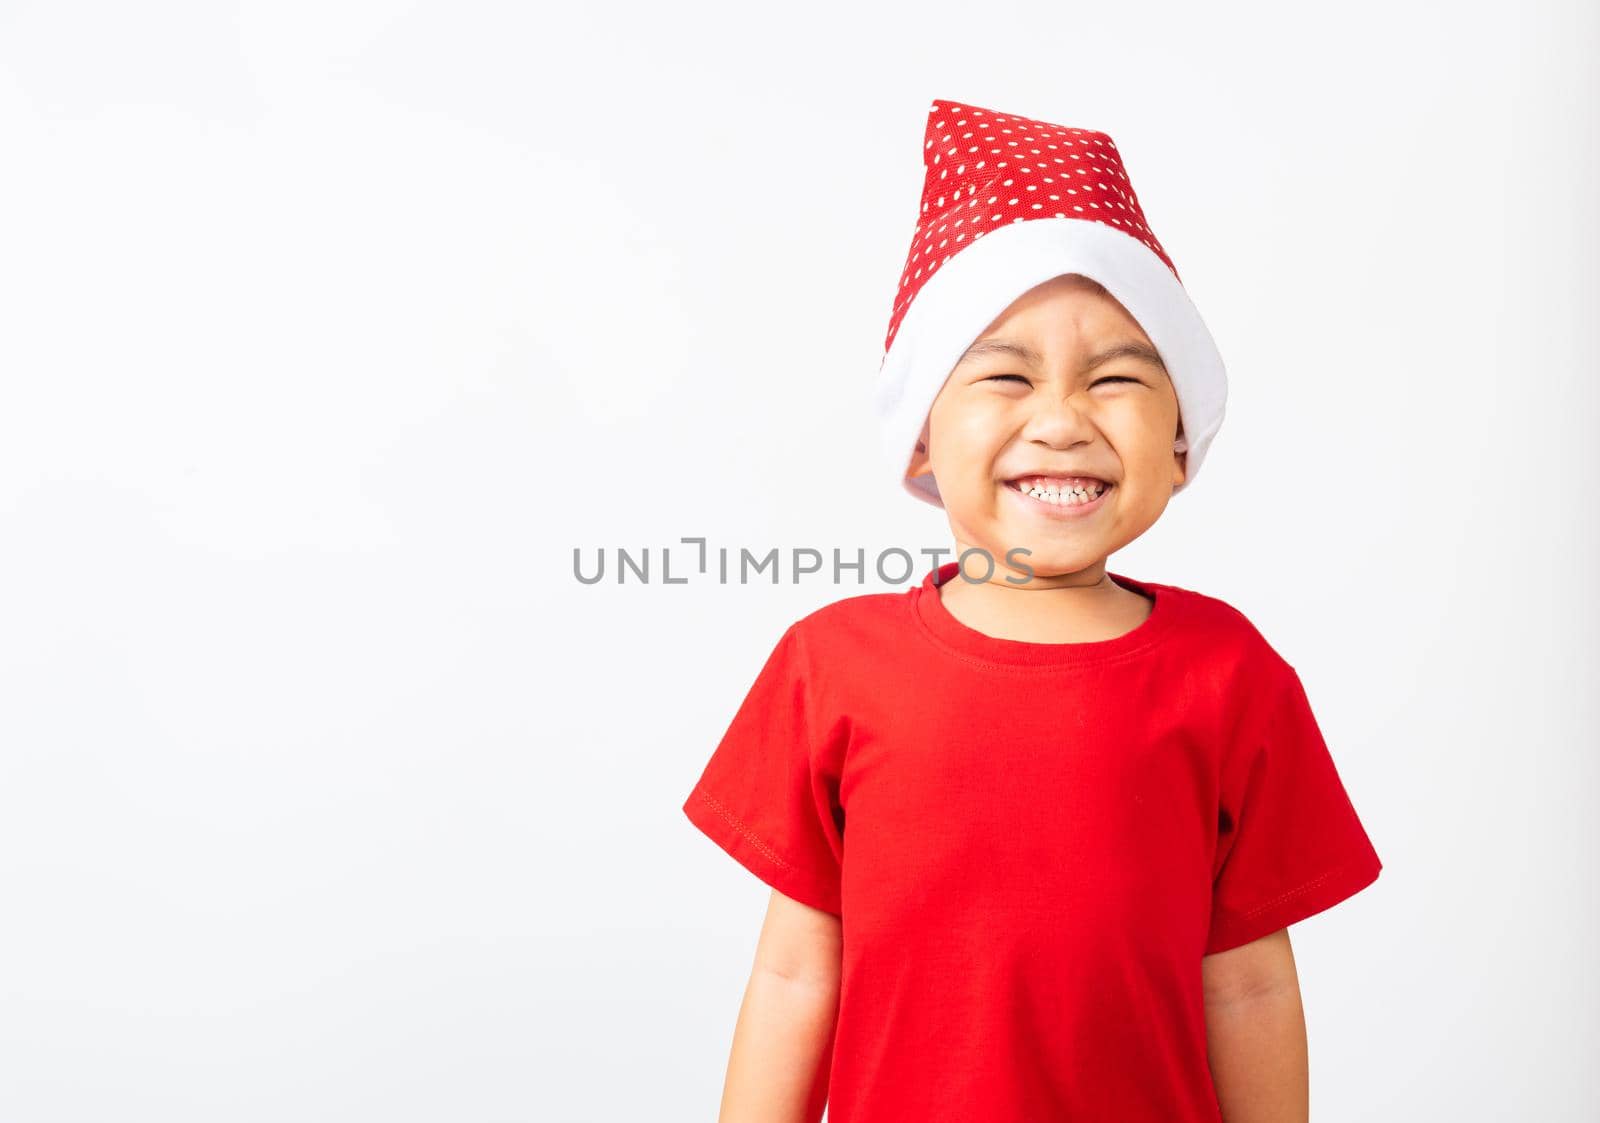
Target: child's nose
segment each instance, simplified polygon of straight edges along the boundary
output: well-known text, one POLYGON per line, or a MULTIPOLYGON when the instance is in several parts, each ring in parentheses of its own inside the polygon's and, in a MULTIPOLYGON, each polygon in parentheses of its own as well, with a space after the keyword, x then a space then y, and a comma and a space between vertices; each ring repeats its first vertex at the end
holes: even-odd
POLYGON ((1027 427, 1029 436, 1062 447, 1093 438, 1098 432, 1092 420, 1088 403, 1083 393, 1067 394, 1040 394, 1035 396, 1029 407, 1032 411, 1027 427))

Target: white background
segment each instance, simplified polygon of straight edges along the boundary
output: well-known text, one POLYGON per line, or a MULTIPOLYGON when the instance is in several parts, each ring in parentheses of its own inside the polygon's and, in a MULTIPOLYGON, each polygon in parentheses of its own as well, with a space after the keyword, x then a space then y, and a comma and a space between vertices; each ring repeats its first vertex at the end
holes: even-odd
POLYGON ((661 585, 659 550, 691 535, 723 548, 912 549, 949 545, 941 515, 881 483, 867 396, 915 218, 926 106, 936 96, 1108 132, 1230 366, 1229 416, 1195 483, 1111 569, 1229 599, 1298 667, 1385 871, 1368 891, 1293 929, 1311 1039, 1314 1119, 1588 1121, 1598 1112, 1596 522, 1596 10, 1592 4, 1114 5, 544 6, 458 3, 9 3, 0 8, 0 566, 0 1120, 99 1120, 711 1120, 767 890, 689 825, 679 807, 764 657, 790 620, 877 584, 661 585), (652 549, 652 584, 578 584, 572 550, 652 549))

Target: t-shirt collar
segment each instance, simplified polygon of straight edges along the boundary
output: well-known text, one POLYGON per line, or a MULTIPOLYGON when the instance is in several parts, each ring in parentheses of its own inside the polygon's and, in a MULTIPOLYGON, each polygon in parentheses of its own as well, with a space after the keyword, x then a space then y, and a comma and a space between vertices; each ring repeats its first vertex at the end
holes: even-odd
POLYGON ((962 656, 985 662, 1021 666, 1052 666, 1091 663, 1124 656, 1155 644, 1170 627, 1179 591, 1168 585, 1140 581, 1109 571, 1107 575, 1118 584, 1155 600, 1150 615, 1139 625, 1123 635, 1100 641, 1069 643, 1046 643, 1007 639, 988 635, 959 622, 944 606, 937 586, 959 578, 959 563, 954 561, 932 568, 912 594, 912 608, 919 623, 936 642, 962 656))

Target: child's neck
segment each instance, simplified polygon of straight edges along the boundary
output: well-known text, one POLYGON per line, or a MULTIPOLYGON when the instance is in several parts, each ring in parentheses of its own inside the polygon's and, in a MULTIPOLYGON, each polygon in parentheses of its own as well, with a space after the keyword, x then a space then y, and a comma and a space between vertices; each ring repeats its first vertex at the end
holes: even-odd
POLYGON ((1006 581, 1027 576, 1025 572, 1008 571, 998 564, 987 581, 978 582, 986 567, 974 559, 971 580, 958 573, 936 589, 947 612, 963 625, 995 638, 1036 643, 1077 643, 1098 642, 1119 637, 1139 627, 1149 616, 1153 606, 1148 598, 1111 580, 1103 561, 1075 573, 1044 575, 1037 573, 1020 585, 1006 581))

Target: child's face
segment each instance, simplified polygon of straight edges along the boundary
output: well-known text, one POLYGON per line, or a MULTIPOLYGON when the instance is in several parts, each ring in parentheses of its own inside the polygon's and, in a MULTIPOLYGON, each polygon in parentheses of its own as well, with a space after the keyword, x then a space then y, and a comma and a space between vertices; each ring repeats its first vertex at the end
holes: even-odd
POLYGON ((983 547, 995 558, 997 575, 1019 567, 1006 565, 1006 551, 1026 546, 1022 561, 1038 575, 1075 572, 1095 565, 1148 529, 1159 517, 1185 472, 1184 454, 1174 450, 1180 418, 1176 393, 1148 337, 1121 305, 1096 284, 1078 275, 1064 275, 1035 287, 1002 312, 955 367, 934 402, 908 476, 931 470, 960 547, 983 547), (1019 491, 1013 482, 1027 475, 1087 475, 1112 484, 1101 498, 1080 508, 1048 504, 1019 491), (1126 353, 1088 368, 1093 357, 1125 343, 1147 350, 1152 357, 1126 353), (1002 342, 1026 349, 1025 356, 993 346, 1002 342))

